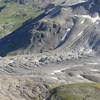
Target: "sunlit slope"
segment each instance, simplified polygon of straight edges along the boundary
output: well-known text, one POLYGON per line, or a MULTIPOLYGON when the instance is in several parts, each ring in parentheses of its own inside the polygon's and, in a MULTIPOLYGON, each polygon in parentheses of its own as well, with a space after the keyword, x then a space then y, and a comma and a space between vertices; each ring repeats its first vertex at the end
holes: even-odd
POLYGON ((77 84, 76 84, 64 86, 57 88, 56 88, 51 91, 51 95, 50 95, 49 99, 46 100, 99 100, 100 98, 100 84, 94 83, 79 83, 77 84))

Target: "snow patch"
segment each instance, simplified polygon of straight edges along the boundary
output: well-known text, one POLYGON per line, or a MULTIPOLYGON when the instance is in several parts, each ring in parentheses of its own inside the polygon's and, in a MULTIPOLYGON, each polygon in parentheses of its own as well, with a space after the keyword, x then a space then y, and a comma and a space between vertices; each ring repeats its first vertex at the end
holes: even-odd
POLYGON ((80 52, 83 52, 85 48, 83 47, 81 47, 80 50, 80 52))
POLYGON ((97 69, 90 69, 90 71, 96 72, 100 70, 97 69))
POLYGON ((79 64, 77 65, 73 65, 73 67, 77 67, 80 66, 78 67, 83 66, 83 64, 79 64))
POLYGON ((51 73, 51 75, 54 75, 56 73, 51 73))
POLYGON ((60 73, 65 70, 70 69, 69 67, 65 68, 61 68, 63 69, 52 71, 54 72, 50 74, 53 75, 57 73, 60 73))
POLYGON ((81 23, 82 25, 85 21, 85 19, 81 21, 81 23))
POLYGON ((64 41, 67 35, 67 33, 72 29, 68 28, 66 31, 66 32, 62 38, 61 41, 64 41))
POLYGON ((81 3, 85 3, 89 1, 87 0, 83 0, 77 3, 74 3, 70 5, 67 6, 73 6, 81 3))
MULTIPOLYGON (((90 19, 92 22, 93 23, 98 22, 96 21, 100 21, 100 17, 97 15, 96 17, 92 17, 88 15, 74 15, 78 17, 90 19)), ((80 22, 83 23, 83 22, 84 21, 80 22)))
POLYGON ((96 62, 91 63, 93 62, 88 63, 86 64, 93 65, 98 65, 98 63, 96 62))
POLYGON ((78 35, 78 37, 82 35, 83 31, 81 31, 78 35))
POLYGON ((58 80, 58 78, 56 77, 50 77, 53 78, 51 79, 58 80))
POLYGON ((54 73, 59 73, 63 70, 55 70, 54 73))
POLYGON ((86 54, 88 54, 92 52, 92 49, 88 49, 85 53, 86 54))
POLYGON ((84 78, 80 75, 78 75, 75 77, 82 78, 82 79, 84 78))
POLYGON ((10 60, 9 63, 10 64, 14 62, 13 60, 10 60))
POLYGON ((97 21, 96 24, 99 24, 99 21, 97 21))
POLYGON ((83 18, 88 18, 89 19, 94 23, 98 21, 99 19, 100 21, 100 17, 99 16, 93 17, 92 17, 88 15, 82 15, 83 18))

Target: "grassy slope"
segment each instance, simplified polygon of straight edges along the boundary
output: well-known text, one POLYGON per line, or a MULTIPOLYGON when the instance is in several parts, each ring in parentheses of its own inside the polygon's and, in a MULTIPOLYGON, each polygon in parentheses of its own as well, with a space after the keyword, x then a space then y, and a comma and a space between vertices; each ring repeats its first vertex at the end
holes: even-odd
POLYGON ((50 100, 100 100, 100 84, 96 83, 80 83, 76 84, 68 85, 53 89, 51 92, 52 95, 50 100))
POLYGON ((41 12, 36 10, 37 9, 34 9, 31 7, 27 5, 20 5, 14 2, 4 3, 0 1, 0 6, 6 5, 6 9, 5 7, 0 13, 0 26, 4 28, 2 29, 0 29, 0 37, 6 36, 5 35, 10 33, 16 29, 16 28, 20 27, 23 22, 32 17, 35 17, 41 12))

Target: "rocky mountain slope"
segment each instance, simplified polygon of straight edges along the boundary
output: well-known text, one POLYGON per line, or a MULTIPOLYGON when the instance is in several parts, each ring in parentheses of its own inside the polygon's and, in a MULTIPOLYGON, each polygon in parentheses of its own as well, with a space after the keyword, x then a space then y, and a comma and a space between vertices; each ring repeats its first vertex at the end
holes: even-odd
POLYGON ((88 1, 80 3, 67 6, 63 5, 50 5, 44 9, 46 9, 45 11, 35 18, 31 19, 30 19, 24 23, 23 24, 20 28, 16 29, 15 31, 1 39, 0 40, 0 55, 3 56, 11 52, 14 52, 14 54, 27 54, 35 52, 41 53, 46 51, 53 50, 55 51, 53 52, 58 52, 60 51, 76 55, 92 53, 96 52, 96 53, 100 52, 100 40, 99 36, 100 36, 99 32, 100 32, 99 27, 100 23, 99 10, 100 9, 98 5, 99 3, 99 1, 89 0, 91 1, 88 1), (95 6, 96 4, 96 8, 95 6))
MULTIPOLYGON (((28 20, 23 23, 23 20, 19 21, 17 24, 21 23, 21 26, 9 34, 10 33, 5 33, 9 35, 4 35, 4 37, 0 39, 0 96, 0 100, 99 100, 100 98, 99 94, 100 94, 100 48, 100 9, 99 4, 100 6, 100 0, 91 0, 78 2, 70 0, 64 0, 66 1, 60 0, 25 0, 25 2, 21 4, 12 0, 8 1, 3 4, 15 4, 14 7, 18 4, 19 9, 17 9, 18 13, 24 9, 28 16, 26 17, 20 17, 25 20, 28 18, 28 20), (31 9, 31 11, 27 13, 27 9, 31 9), (32 13, 36 16, 31 17, 32 13), (35 15, 37 11, 38 15, 35 15), (20 7, 22 7, 21 9, 20 11, 20 7), (28 6, 29 8, 25 7, 28 6)), ((5 15, 4 11, 8 9, 12 11, 9 5, 7 8, 1 9, 1 13, 5 15)), ((7 16, 7 22, 8 20, 8 15, 12 19, 13 14, 9 13, 7 16)), ((14 15, 16 15, 15 11, 14 15)), ((17 21, 16 17, 14 17, 17 21)))
POLYGON ((82 83, 66 85, 61 85, 61 86, 58 84, 41 83, 37 83, 32 80, 32 78, 25 77, 21 78, 17 76, 18 77, 12 77, 2 76, 4 77, 0 77, 0 99, 3 100, 99 100, 100 96, 99 93, 100 95, 100 84, 96 83, 82 83))

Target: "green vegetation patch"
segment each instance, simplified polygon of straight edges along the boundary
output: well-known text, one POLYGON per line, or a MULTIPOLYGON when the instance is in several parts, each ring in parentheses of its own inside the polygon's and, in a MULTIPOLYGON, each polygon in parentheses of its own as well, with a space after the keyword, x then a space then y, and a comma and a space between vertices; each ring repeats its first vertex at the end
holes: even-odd
POLYGON ((52 91, 51 89, 51 99, 49 100, 100 100, 100 84, 98 83, 80 83, 76 84, 66 85, 53 89, 52 91))
POLYGON ((0 7, 2 6, 6 6, 5 7, 0 13, 0 37, 2 37, 10 33, 22 25, 22 23, 31 18, 33 18, 40 14, 42 12, 37 9, 33 9, 31 6, 27 5, 21 5, 15 2, 11 2, 5 3, 1 1, 0 2, 0 7))

